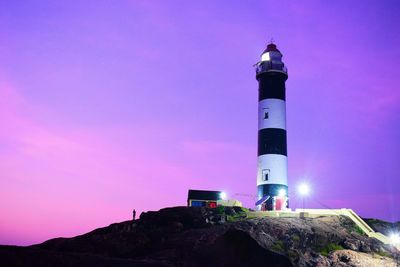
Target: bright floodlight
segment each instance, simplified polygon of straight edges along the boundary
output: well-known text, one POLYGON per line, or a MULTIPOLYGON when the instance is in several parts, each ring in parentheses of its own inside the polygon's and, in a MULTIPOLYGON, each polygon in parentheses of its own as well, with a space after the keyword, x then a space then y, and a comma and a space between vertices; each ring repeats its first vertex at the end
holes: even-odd
POLYGON ((304 183, 303 183, 299 185, 298 190, 300 194, 300 195, 305 196, 309 195, 310 191, 310 188, 308 184, 304 183))
POLYGON ((281 197, 285 196, 286 195, 286 191, 284 189, 280 189, 278 193, 278 196, 281 197))
POLYGON ((390 240, 391 244, 396 245, 400 245, 400 234, 398 233, 392 233, 390 236, 390 240))
POLYGON ((228 195, 224 192, 222 192, 220 193, 220 197, 222 200, 226 200, 227 196, 228 195))

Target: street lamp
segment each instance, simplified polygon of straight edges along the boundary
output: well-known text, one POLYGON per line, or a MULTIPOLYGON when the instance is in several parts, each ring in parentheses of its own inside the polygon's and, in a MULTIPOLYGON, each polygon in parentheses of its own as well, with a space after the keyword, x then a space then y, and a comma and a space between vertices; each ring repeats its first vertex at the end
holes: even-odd
POLYGON ((303 213, 305 209, 304 204, 305 197, 307 197, 310 193, 310 186, 306 183, 305 182, 301 183, 298 187, 298 191, 301 196, 302 196, 303 206, 303 213))

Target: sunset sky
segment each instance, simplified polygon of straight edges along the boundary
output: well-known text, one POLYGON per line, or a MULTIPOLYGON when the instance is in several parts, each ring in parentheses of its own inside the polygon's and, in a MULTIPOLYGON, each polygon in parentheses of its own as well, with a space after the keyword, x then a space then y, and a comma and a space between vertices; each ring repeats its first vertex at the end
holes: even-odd
POLYGON ((87 0, 83 1, 14 1, 0 0, 0 244, 28 245, 59 236, 70 237, 116 222, 130 219, 133 207, 139 212, 186 204, 187 189, 209 189, 226 191, 229 197, 241 200, 248 207, 253 207, 255 198, 236 194, 254 195, 256 191, 257 145, 257 83, 253 66, 272 37, 283 55, 283 60, 288 68, 289 78, 286 84, 290 207, 302 208, 302 201, 296 193, 296 185, 305 180, 312 185, 312 196, 304 202, 308 208, 353 208, 360 216, 400 221, 400 15, 399 1, 170 1, 87 0))

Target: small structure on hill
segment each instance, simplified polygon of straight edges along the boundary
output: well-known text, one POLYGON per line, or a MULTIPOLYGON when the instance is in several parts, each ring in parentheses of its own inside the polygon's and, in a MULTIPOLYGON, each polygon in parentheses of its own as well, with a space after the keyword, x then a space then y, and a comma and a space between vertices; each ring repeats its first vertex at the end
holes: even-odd
POLYGON ((194 190, 190 189, 188 192, 188 201, 187 199, 188 206, 216 208, 217 206, 217 202, 218 200, 222 200, 224 197, 224 193, 221 191, 196 190, 194 190))

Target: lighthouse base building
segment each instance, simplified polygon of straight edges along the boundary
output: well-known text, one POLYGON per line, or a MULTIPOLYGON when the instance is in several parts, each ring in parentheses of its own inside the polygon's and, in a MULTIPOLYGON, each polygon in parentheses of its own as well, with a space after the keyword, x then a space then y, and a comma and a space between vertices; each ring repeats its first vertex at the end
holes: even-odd
POLYGON ((285 83, 288 77, 287 70, 282 60, 282 55, 275 44, 270 43, 261 55, 261 61, 256 64, 256 78, 259 84, 258 103, 258 151, 257 186, 257 199, 256 206, 258 210, 283 210, 288 208, 288 199, 287 146, 286 123, 286 106, 285 83))

